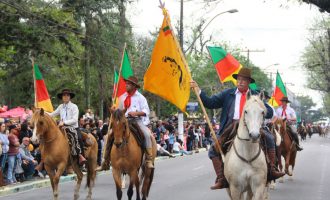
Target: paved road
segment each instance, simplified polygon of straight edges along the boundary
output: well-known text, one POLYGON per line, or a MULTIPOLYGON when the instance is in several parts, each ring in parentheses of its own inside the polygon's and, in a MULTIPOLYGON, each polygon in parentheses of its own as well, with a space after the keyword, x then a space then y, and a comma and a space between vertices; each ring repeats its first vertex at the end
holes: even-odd
MULTIPOLYGON (((202 152, 191 156, 176 157, 178 158, 157 161, 156 166, 156 173, 149 199, 162 200, 183 200, 187 199, 192 200, 209 200, 228 199, 226 191, 224 190, 210 191, 209 187, 214 180, 214 173, 206 152, 202 152)), ((330 138, 320 138, 317 134, 303 144, 305 149, 298 154, 296 168, 294 171, 293 181, 289 181, 287 176, 284 183, 278 183, 275 190, 270 191, 270 199, 275 200, 321 200, 330 199, 330 190, 328 189, 330 184, 330 174, 329 170, 330 166, 330 138)), ((94 190, 93 199, 97 200, 106 199, 116 199, 115 186, 111 174, 107 173, 106 175, 98 176, 95 189, 94 190)), ((38 198, 39 199, 51 199, 51 188, 43 188, 4 197, 1 197, 2 200, 25 200, 38 198)), ((73 199, 73 182, 67 182, 60 185, 60 199, 66 200, 73 199)), ((80 199, 84 199, 87 194, 87 190, 82 187, 80 199)), ((124 193, 123 199, 127 199, 125 188, 124 193)))

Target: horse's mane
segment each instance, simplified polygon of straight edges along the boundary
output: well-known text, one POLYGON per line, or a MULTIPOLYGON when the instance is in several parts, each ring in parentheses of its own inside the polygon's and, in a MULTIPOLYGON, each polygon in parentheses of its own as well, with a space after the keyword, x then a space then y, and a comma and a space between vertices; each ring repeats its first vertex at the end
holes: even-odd
POLYGON ((263 110, 267 111, 267 110, 263 102, 260 98, 259 96, 255 95, 251 95, 250 97, 246 102, 246 106, 247 106, 254 102, 257 102, 259 106, 261 106, 263 110))
POLYGON ((120 109, 116 109, 113 113, 112 115, 114 120, 118 121, 121 120, 123 115, 122 116, 122 111, 120 109))
POLYGON ((52 124, 52 125, 56 126, 56 122, 55 121, 49 114, 45 113, 42 115, 41 114, 41 110, 37 110, 33 113, 32 120, 35 121, 39 121, 40 118, 43 117, 43 121, 44 119, 48 124, 52 124))

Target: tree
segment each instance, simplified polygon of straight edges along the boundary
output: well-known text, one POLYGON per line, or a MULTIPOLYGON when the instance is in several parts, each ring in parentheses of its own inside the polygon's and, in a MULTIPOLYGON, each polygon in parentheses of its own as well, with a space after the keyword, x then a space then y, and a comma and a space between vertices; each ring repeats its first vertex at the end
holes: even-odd
POLYGON ((311 97, 307 96, 298 96, 296 97, 297 99, 300 103, 301 119, 307 119, 309 114, 311 113, 308 111, 310 111, 312 107, 316 105, 313 101, 311 97))
MULTIPOLYGON (((303 65, 307 72, 309 76, 308 81, 308 87, 315 90, 322 92, 325 97, 329 96, 330 92, 330 27, 330 18, 325 19, 317 21, 313 26, 310 32, 311 32, 309 40, 310 44, 306 47, 304 52, 301 58, 303 65)), ((329 107, 329 101, 327 101, 327 98, 324 98, 325 101, 323 102, 325 107, 329 107)))

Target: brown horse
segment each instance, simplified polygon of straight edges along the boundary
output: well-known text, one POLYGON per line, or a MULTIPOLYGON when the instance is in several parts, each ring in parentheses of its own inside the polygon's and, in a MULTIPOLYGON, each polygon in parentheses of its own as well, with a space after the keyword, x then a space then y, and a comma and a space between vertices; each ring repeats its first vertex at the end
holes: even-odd
POLYGON ((301 136, 301 140, 306 140, 307 132, 307 131, 306 127, 301 124, 298 126, 298 127, 297 131, 300 136, 301 136))
MULTIPOLYGON (((286 120, 278 119, 275 122, 274 127, 280 134, 282 138, 282 140, 281 144, 279 148, 282 156, 284 157, 285 161, 285 173, 291 176, 293 175, 292 172, 294 168, 295 164, 295 160, 297 151, 296 146, 294 142, 289 135, 291 133, 287 132, 290 131, 287 129, 286 120), (293 167, 292 168, 292 171, 289 170, 289 166, 293 167)), ((279 166, 279 167, 282 172, 283 168, 281 158, 281 157, 278 158, 279 166)))
MULTIPOLYGON (((60 177, 66 168, 71 165, 73 169, 77 176, 77 182, 75 187, 74 198, 75 200, 79 198, 79 191, 81 183, 83 176, 83 174, 78 165, 78 158, 70 155, 70 149, 67 137, 65 131, 61 131, 54 121, 49 115, 45 113, 43 109, 35 110, 31 119, 30 124, 33 130, 32 142, 36 144, 40 144, 41 155, 44 163, 45 168, 50 178, 51 183, 53 191, 53 199, 56 200, 58 199, 58 186, 60 177)), ((92 135, 83 134, 83 137, 88 137, 92 142, 92 144, 85 152, 87 160, 86 166, 87 168, 87 186, 89 189, 87 199, 91 199, 92 192, 92 188, 94 185, 96 174, 95 170, 97 166, 97 143, 95 139, 92 135)))
MULTIPOLYGON (((142 200, 145 200, 148 196, 152 182, 154 173, 154 169, 146 168, 144 163, 143 156, 143 152, 142 148, 138 145, 137 141, 129 128, 128 121, 125 116, 125 110, 121 110, 117 109, 111 111, 112 115, 111 122, 112 132, 114 139, 114 145, 111 151, 111 161, 113 177, 116 185, 116 189, 117 199, 120 200, 122 197, 122 190, 121 175, 124 173, 130 176, 130 180, 129 185, 127 193, 129 200, 131 200, 133 193, 133 183, 136 188, 136 199, 140 200, 140 183, 142 183, 142 200), (138 176, 141 167, 142 168, 141 177, 138 176)), ((155 158, 157 152, 155 139, 151 136, 153 145, 153 158, 155 158)))

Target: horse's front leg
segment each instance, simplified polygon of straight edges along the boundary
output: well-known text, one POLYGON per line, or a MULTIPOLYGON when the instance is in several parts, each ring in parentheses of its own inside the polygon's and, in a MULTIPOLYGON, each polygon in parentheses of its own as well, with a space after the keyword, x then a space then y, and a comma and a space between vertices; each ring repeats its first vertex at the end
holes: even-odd
POLYGON ((138 169, 136 172, 135 170, 131 176, 131 179, 130 184, 134 184, 136 189, 136 200, 140 200, 140 182, 138 174, 138 169))
POLYGON ((116 187, 116 190, 117 200, 121 200, 122 199, 121 180, 121 172, 118 170, 114 168, 112 168, 112 172, 116 187))
POLYGON ((261 185, 255 189, 254 194, 252 200, 264 200, 266 199, 265 194, 265 189, 266 189, 264 185, 261 185))
POLYGON ((235 185, 230 185, 230 192, 231 200, 243 200, 243 194, 240 190, 240 189, 234 186, 235 185))
POLYGON ((55 171, 49 167, 49 166, 45 164, 44 166, 48 175, 49 175, 50 180, 53 192, 53 198, 54 200, 58 200, 58 191, 57 186, 55 187, 54 181, 55 171))

